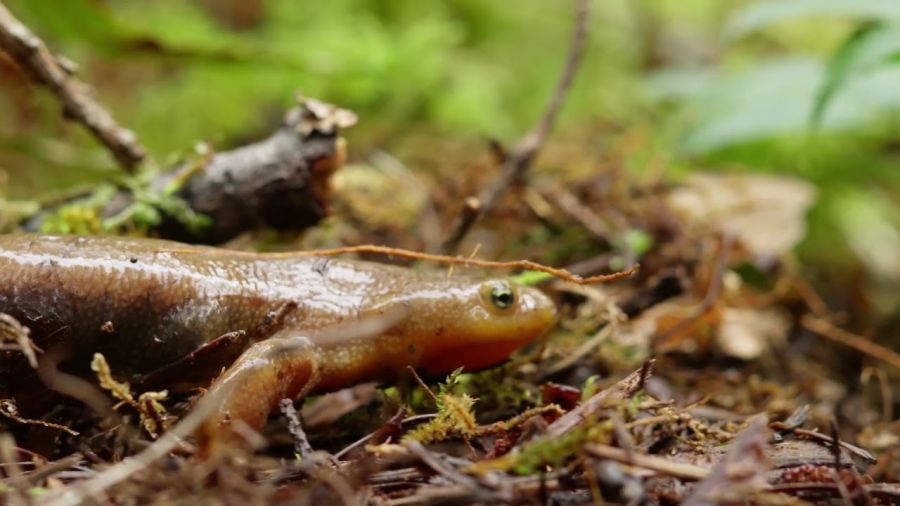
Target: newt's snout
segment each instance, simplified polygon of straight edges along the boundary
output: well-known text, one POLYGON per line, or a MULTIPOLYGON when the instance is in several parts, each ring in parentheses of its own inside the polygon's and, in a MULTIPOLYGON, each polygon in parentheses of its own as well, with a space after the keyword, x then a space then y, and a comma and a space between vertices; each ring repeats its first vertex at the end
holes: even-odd
POLYGON ((424 344, 420 368, 431 374, 444 374, 460 367, 471 370, 487 367, 503 362, 515 351, 548 331, 556 321, 556 308, 553 302, 540 291, 534 288, 515 285, 504 280, 490 280, 479 284, 473 284, 455 296, 448 296, 443 305, 445 310, 432 316, 433 333, 424 344))

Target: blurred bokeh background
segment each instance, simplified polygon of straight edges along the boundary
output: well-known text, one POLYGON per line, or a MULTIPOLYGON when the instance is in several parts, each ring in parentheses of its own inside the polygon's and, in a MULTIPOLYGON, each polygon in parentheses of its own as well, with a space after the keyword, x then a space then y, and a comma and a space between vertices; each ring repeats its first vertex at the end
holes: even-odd
MULTIPOLYGON (((437 3, 406 0, 334 0, 327 2, 280 0, 10 0, 3 2, 56 51, 79 63, 79 74, 120 122, 135 131, 162 167, 206 140, 221 150, 262 137, 277 125, 297 90, 356 111, 362 120, 347 132, 351 162, 386 152, 414 172, 462 169, 485 155, 485 138, 511 142, 529 129, 541 112, 563 64, 573 24, 573 3, 547 0, 449 0, 437 3)), ((600 0, 594 2, 586 58, 538 169, 541 174, 576 166, 598 171, 622 169, 639 178, 664 178, 673 182, 699 171, 758 172, 797 175, 817 185, 817 200, 808 217, 809 233, 797 249, 804 266, 815 279, 866 279, 883 311, 897 308, 900 257, 900 3, 882 0, 600 0)), ((33 198, 46 192, 116 176, 120 172, 106 152, 77 125, 63 122, 57 101, 44 90, 35 87, 0 54, 0 166, 5 199, 33 198)))

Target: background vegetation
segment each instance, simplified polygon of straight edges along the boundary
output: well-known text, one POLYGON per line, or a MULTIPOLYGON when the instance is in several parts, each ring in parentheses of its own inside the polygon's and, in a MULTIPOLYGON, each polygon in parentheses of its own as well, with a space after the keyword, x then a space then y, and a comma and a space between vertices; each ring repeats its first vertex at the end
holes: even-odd
MULTIPOLYGON (((486 136, 511 141, 533 124, 561 68, 572 25, 571 3, 542 0, 453 0, 432 3, 403 0, 336 0, 328 2, 277 0, 158 0, 153 2, 82 0, 10 0, 8 7, 56 50, 80 63, 80 74, 123 124, 135 130, 161 166, 190 150, 198 140, 212 141, 220 150, 261 136, 277 123, 296 90, 355 110, 362 121, 348 133, 351 159, 363 160, 379 149, 391 153, 416 171, 465 164, 483 154, 486 136), (440 150, 447 142, 461 143, 472 150, 440 150)), ((811 231, 800 252, 810 270, 848 277, 862 271, 887 295, 900 279, 900 117, 900 4, 878 0, 795 0, 723 2, 715 0, 597 0, 587 55, 549 149, 574 140, 583 156, 609 156, 637 174, 661 172, 676 179, 695 171, 754 171, 798 175, 817 184, 820 196, 810 218, 811 231)), ((0 166, 6 173, 5 196, 19 199, 115 175, 118 171, 104 151, 78 127, 62 122, 56 100, 28 83, 0 59, 0 166)))

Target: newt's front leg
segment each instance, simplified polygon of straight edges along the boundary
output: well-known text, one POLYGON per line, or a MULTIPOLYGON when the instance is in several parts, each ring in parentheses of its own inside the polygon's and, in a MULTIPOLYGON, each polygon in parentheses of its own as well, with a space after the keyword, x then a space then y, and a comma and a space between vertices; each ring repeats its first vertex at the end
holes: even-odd
POLYGON ((199 430, 198 437, 201 448, 207 451, 218 441, 234 440, 236 424, 243 424, 254 430, 259 430, 264 426, 270 412, 285 398, 295 399, 304 395, 319 382, 319 352, 307 337, 292 335, 282 336, 280 332, 271 338, 253 344, 215 381, 206 395, 220 395, 224 399, 199 430))

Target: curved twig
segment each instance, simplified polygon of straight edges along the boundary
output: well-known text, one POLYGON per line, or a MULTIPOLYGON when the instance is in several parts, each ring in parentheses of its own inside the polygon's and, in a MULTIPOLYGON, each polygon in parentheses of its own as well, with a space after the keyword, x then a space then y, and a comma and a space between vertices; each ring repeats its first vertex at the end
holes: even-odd
POLYGON ((73 76, 72 69, 62 64, 60 58, 54 55, 41 40, 13 15, 4 5, 0 2, 0 48, 9 54, 16 63, 38 83, 48 88, 62 103, 65 117, 73 119, 85 126, 110 152, 120 165, 130 172, 146 157, 146 151, 132 131, 119 125, 108 111, 99 104, 92 96, 88 85, 73 76))
POLYGON ((480 195, 477 201, 466 199, 466 206, 454 225, 453 230, 446 240, 442 248, 445 253, 454 253, 473 225, 492 209, 504 191, 523 176, 546 140, 555 123, 563 102, 570 88, 581 62, 587 34, 590 0, 577 0, 575 16, 575 28, 564 68, 554 91, 540 119, 533 129, 520 140, 512 151, 506 155, 502 165, 500 177, 480 195))

